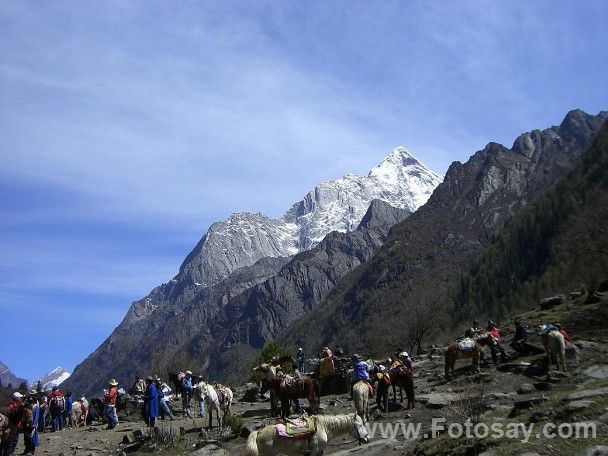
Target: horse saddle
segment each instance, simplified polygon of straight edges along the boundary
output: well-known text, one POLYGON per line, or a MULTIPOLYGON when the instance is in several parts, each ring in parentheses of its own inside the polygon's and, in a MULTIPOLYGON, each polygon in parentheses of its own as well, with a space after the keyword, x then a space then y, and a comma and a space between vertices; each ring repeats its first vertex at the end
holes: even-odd
POLYGON ((474 339, 470 338, 464 338, 464 339, 458 342, 459 348, 462 351, 474 351, 476 348, 476 343, 474 339))
POLYGON ((316 425, 314 419, 303 414, 301 417, 292 420, 288 419, 283 423, 276 424, 277 435, 284 438, 301 439, 306 439, 312 436, 316 431, 316 425))
POLYGON ((281 389, 288 391, 293 391, 297 390, 298 386, 300 386, 300 383, 296 377, 287 376, 282 379, 280 386, 281 389))

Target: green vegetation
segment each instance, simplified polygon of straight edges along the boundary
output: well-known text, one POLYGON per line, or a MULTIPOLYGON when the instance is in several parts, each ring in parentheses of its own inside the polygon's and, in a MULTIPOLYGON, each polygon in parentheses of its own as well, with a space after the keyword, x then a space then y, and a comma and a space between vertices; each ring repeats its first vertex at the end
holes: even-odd
POLYGON ((593 288, 602 280, 606 279, 608 267, 608 238, 605 226, 608 215, 608 126, 605 125, 589 150, 584 153, 575 168, 559 181, 555 187, 526 208, 505 227, 499 237, 475 262, 468 273, 462 275, 455 292, 454 307, 456 321, 468 320, 476 315, 485 314, 499 318, 505 316, 511 309, 538 302, 541 297, 564 289, 593 288))

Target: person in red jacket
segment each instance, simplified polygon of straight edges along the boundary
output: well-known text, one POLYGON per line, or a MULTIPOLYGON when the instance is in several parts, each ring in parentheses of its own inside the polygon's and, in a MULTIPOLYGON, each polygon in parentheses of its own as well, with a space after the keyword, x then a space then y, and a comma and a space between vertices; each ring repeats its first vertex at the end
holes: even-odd
POLYGON ((118 423, 118 418, 116 410, 117 401, 118 397, 118 383, 115 379, 111 379, 108 384, 109 384, 110 388, 105 395, 104 402, 106 410, 106 417, 108 421, 108 425, 106 429, 113 429, 118 423))
POLYGON ((7 404, 6 408, 3 412, 9 420, 9 427, 8 434, 4 436, 0 444, 1 455, 13 455, 19 439, 19 433, 26 423, 23 422, 23 413, 24 407, 22 394, 18 392, 14 392, 12 396, 12 400, 7 404))
POLYGON ((487 330, 492 339, 492 343, 489 345, 490 347, 492 359, 495 365, 497 362, 497 352, 500 352, 501 356, 501 361, 505 361, 509 359, 509 356, 504 349, 501 344, 502 340, 498 329, 494 322, 490 320, 488 324, 487 330))

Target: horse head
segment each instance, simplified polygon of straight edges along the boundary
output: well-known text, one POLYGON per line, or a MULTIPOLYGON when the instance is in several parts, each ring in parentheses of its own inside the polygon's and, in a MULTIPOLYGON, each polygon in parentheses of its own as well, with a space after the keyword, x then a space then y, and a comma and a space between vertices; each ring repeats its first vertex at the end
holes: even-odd
POLYGON ((370 439, 369 438, 369 433, 366 427, 362 418, 355 412, 353 423, 353 433, 357 438, 360 446, 363 443, 368 443, 370 439))

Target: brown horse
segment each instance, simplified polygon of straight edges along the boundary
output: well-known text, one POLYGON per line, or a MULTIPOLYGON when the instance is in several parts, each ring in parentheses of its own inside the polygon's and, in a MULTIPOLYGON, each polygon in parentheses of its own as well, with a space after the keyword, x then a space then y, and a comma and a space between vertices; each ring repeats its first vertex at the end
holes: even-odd
POLYGON ((480 372, 479 364, 485 345, 488 345, 492 340, 490 335, 486 334, 483 336, 474 340, 476 342, 474 350, 462 350, 457 341, 450 342, 446 348, 445 355, 445 378, 449 379, 454 370, 455 362, 460 359, 472 359, 472 366, 475 372, 480 372))
POLYGON ((12 454, 18 442, 18 438, 19 426, 27 426, 32 422, 33 412, 30 407, 24 405, 11 411, 7 415, 0 414, 0 454, 12 454))
POLYGON ((390 369, 389 373, 393 392, 393 398, 395 402, 397 398, 396 393, 396 388, 399 387, 400 393, 400 402, 403 402, 403 392, 405 389, 407 400, 407 409, 414 408, 415 404, 414 384, 413 371, 405 366, 403 365, 398 365, 390 369))
POLYGON ((285 418, 289 417, 291 400, 297 402, 298 399, 303 398, 308 399, 310 411, 313 414, 317 412, 319 404, 319 398, 317 384, 315 380, 307 376, 303 376, 296 378, 289 378, 281 376, 276 376, 270 380, 271 389, 275 394, 281 404, 281 417, 285 418))

